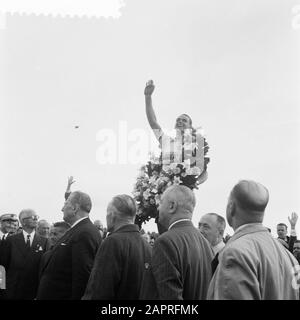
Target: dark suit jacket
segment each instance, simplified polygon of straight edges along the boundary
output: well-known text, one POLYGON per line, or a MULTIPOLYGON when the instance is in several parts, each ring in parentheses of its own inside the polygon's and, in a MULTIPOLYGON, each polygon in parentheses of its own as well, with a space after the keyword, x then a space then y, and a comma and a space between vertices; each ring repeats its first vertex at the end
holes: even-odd
POLYGON ((42 255, 46 249, 48 240, 35 234, 31 247, 28 251, 26 247, 25 241, 23 233, 18 233, 7 238, 1 246, 1 264, 6 268, 6 298, 9 299, 33 300, 36 296, 38 284, 38 273, 40 260, 42 255))
POLYGON ((211 264, 213 257, 213 252, 209 243, 193 225, 191 221, 183 221, 177 223, 170 229, 157 238, 154 244, 151 263, 151 267, 144 272, 144 282, 140 297, 142 299, 149 299, 180 300, 184 299, 193 300, 198 300, 205 299, 212 274, 211 268, 211 264))
POLYGON ((108 236, 102 243, 98 251, 95 262, 83 300, 105 300, 109 299, 114 300, 125 300, 138 299, 143 275, 143 270, 149 266, 151 254, 151 248, 147 241, 141 237, 138 226, 134 224, 129 224, 122 227, 108 236))
POLYGON ((65 299, 79 300, 83 296, 87 283, 101 239, 98 229, 92 224, 89 218, 86 218, 65 233, 63 237, 57 242, 47 255, 47 259, 42 267, 40 282, 38 290, 37 299, 42 300, 67 300, 65 299))

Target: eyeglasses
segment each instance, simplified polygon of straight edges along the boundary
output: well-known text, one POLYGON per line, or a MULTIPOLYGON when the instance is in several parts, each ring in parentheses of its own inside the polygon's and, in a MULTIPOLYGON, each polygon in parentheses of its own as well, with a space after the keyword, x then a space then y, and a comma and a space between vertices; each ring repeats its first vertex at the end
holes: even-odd
POLYGON ((22 219, 24 220, 27 219, 38 220, 39 218, 39 216, 35 215, 31 215, 33 216, 29 216, 22 219))

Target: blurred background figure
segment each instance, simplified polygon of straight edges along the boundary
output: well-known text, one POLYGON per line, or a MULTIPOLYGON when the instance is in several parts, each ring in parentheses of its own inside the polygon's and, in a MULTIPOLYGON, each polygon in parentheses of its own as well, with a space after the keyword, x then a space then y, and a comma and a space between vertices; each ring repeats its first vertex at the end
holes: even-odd
POLYGON ((296 240, 294 243, 293 252, 293 254, 297 260, 300 265, 300 240, 296 240))
POLYGON ((282 223, 277 224, 277 233, 279 242, 292 253, 293 253, 293 249, 295 241, 297 240, 296 227, 298 216, 296 212, 292 212, 291 217, 288 217, 291 229, 290 236, 287 235, 287 232, 288 228, 286 224, 282 223))
POLYGON ((50 230, 50 223, 49 223, 45 220, 39 220, 37 225, 37 229, 36 230, 38 235, 43 237, 45 238, 49 238, 50 230))
POLYGON ((155 240, 152 236, 150 239, 149 245, 150 244, 151 247, 155 246, 154 245, 155 240))
POLYGON ((4 241, 8 235, 16 233, 18 224, 18 220, 17 215, 13 214, 2 214, 0 218, 0 243, 3 239, 4 241))
POLYGON ((100 220, 96 220, 95 219, 94 224, 99 231, 100 235, 103 240, 104 237, 104 229, 103 224, 100 220))
POLYGON ((144 238, 147 242, 148 243, 150 243, 150 237, 148 233, 145 233, 141 235, 143 239, 144 238))
POLYGON ((199 229, 203 236, 208 240, 211 245, 215 255, 225 246, 225 244, 223 240, 223 237, 226 225, 225 219, 221 216, 215 213, 208 213, 204 215, 203 215, 199 223, 199 229))
POLYGON ((50 248, 52 248, 59 239, 70 229, 70 225, 64 221, 60 221, 53 224, 50 229, 49 240, 50 244, 50 248))

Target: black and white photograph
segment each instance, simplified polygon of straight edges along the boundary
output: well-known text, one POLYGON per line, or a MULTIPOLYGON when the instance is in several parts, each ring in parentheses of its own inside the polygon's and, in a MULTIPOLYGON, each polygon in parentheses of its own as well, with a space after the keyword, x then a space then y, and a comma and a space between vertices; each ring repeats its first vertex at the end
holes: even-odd
POLYGON ((79 300, 97 300, 97 315, 103 318, 134 318, 140 316, 199 316, 202 300, 299 300, 300 286, 300 121, 300 0, 45 0, 0 0, 0 289, 0 306, 16 300, 38 305, 43 301, 77 301, 76 309, 88 304, 79 300))

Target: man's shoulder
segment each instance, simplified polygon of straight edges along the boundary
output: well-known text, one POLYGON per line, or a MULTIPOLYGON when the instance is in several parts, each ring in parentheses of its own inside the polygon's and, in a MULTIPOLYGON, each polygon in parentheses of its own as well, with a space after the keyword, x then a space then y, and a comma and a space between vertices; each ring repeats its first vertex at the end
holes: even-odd
POLYGON ((21 232, 19 233, 18 233, 11 235, 6 238, 5 242, 10 243, 8 242, 15 243, 15 241, 17 241, 23 238, 24 238, 23 233, 21 232))
POLYGON ((98 241, 101 237, 99 232, 97 228, 93 225, 91 221, 88 218, 88 221, 83 220, 79 222, 79 224, 73 228, 77 228, 69 231, 71 232, 70 239, 72 239, 75 241, 79 239, 94 239, 98 241))

